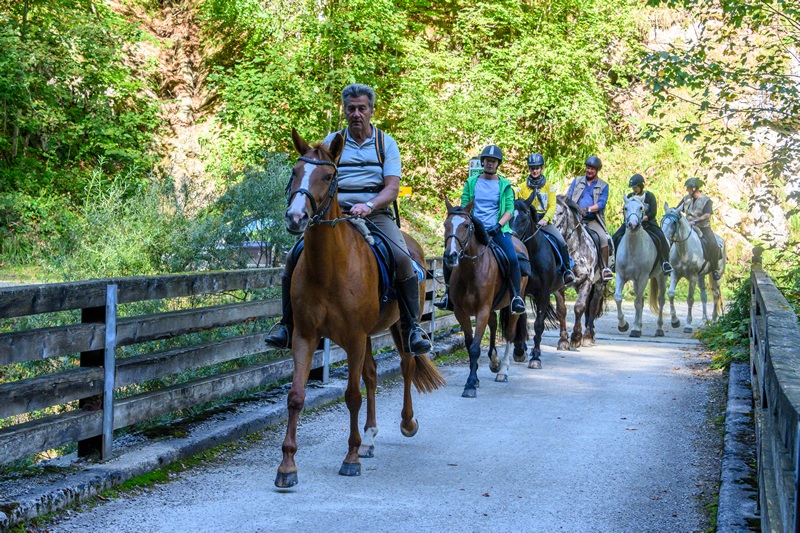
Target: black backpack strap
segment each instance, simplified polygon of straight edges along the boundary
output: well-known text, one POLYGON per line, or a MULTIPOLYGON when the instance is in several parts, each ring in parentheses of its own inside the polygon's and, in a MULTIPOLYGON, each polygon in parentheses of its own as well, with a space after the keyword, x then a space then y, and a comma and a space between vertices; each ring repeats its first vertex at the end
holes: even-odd
POLYGON ((385 159, 385 155, 384 132, 375 126, 376 144, 376 148, 378 160, 379 165, 382 167, 385 159))

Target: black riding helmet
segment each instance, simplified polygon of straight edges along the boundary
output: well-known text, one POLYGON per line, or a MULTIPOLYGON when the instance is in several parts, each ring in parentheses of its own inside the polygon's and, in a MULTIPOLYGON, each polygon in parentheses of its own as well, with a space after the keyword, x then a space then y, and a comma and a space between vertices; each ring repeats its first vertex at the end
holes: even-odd
POLYGON ((644 180, 643 176, 637 173, 633 175, 630 179, 629 183, 629 187, 632 188, 637 186, 640 187, 644 187, 644 180))
POLYGON ((591 156, 586 160, 585 165, 585 166, 589 166, 594 168, 599 171, 600 171, 602 167, 602 163, 600 159, 599 158, 595 156, 591 156))
POLYGON ((685 183, 685 187, 691 187, 699 189, 701 189, 704 184, 702 179, 695 177, 691 178, 689 178, 685 183))
POLYGON ((501 150, 498 146, 494 145, 489 145, 484 148, 480 154, 480 158, 481 166, 483 166, 485 157, 493 157, 499 160, 501 164, 503 160, 503 155, 501 150))
POLYGON ((545 161, 542 155, 537 153, 533 153, 526 158, 528 167, 540 166, 544 166, 545 161))

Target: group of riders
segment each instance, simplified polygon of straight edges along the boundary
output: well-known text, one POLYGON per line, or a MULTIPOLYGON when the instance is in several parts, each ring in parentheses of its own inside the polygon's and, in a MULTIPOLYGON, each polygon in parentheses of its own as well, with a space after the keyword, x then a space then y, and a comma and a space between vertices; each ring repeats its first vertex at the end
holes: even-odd
MULTIPOLYGON (((340 133, 344 138, 344 147, 338 163, 338 201, 343 210, 353 216, 365 218, 387 238, 396 259, 395 286, 399 303, 402 339, 406 352, 421 354, 430 351, 431 345, 418 324, 419 310, 419 286, 412 259, 390 208, 398 196, 401 172, 401 158, 397 144, 392 137, 371 124, 374 109, 375 93, 368 85, 352 84, 344 88, 341 94, 347 129, 327 135, 323 143, 329 143, 340 133)), ((511 238, 512 232, 510 225, 516 196, 532 200, 531 206, 538 213, 538 225, 557 245, 561 258, 561 273, 566 286, 573 282, 572 262, 564 237, 553 224, 556 208, 556 188, 544 175, 545 158, 538 152, 527 157, 528 175, 518 188, 496 173, 503 162, 502 149, 490 144, 480 154, 482 174, 467 179, 462 192, 461 206, 473 203, 472 217, 483 223, 490 238, 507 254, 512 292, 511 311, 515 314, 525 313, 525 304, 520 293, 521 279, 520 268, 511 238)), ((609 281, 613 276, 609 257, 609 239, 616 250, 625 233, 625 223, 609 238, 605 217, 610 185, 599 177, 603 162, 593 155, 585 161, 585 174, 572 180, 566 198, 576 203, 584 224, 598 236, 603 280, 609 281)), ((687 193, 678 207, 689 222, 710 244, 716 241, 709 222, 713 213, 712 201, 701 192, 703 181, 692 177, 685 184, 687 193)), ((669 262, 670 246, 658 223, 658 203, 653 193, 645 189, 645 178, 638 173, 629 178, 630 196, 643 196, 647 207, 642 226, 656 239, 659 259, 665 276, 673 270, 669 262)), ((288 255, 282 283, 283 318, 266 340, 267 345, 279 348, 290 348, 293 324, 290 294, 291 278, 299 251, 294 248, 288 255)), ((708 258, 714 278, 718 280, 719 247, 708 246, 708 258)), ((439 308, 452 308, 446 292, 444 299, 436 304, 439 308)), ((450 273, 445 269, 445 282, 450 273)))

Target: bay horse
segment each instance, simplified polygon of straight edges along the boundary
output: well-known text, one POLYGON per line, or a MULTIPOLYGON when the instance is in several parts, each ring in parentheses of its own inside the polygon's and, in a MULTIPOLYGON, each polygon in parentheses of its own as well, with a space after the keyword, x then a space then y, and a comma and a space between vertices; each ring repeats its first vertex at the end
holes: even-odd
MULTIPOLYGON (((711 275, 711 264, 704 257, 702 245, 699 235, 690 225, 679 209, 671 209, 665 201, 665 212, 661 222, 662 230, 670 243, 670 262, 673 267, 668 294, 670 303, 671 321, 672 328, 679 328, 680 324, 674 304, 675 289, 681 278, 687 279, 688 285, 687 303, 688 309, 684 333, 691 333, 693 329, 692 309, 694 302, 695 284, 699 285, 702 305, 702 320, 704 324, 708 322, 707 309, 706 275, 708 275, 712 290, 713 305, 712 318, 714 322, 723 312, 723 300, 719 282, 711 275)), ((726 260, 726 244, 720 237, 715 235, 717 242, 707 244, 720 246, 721 250, 718 270, 720 274, 724 273, 726 260)))
MULTIPOLYGON (((481 341, 487 325, 491 325, 490 331, 492 342, 495 336, 496 318, 494 311, 500 309, 500 325, 506 344, 503 358, 499 361, 496 350, 489 349, 490 371, 497 373, 496 382, 507 382, 510 363, 510 354, 514 344, 521 344, 527 336, 525 315, 514 315, 510 313, 511 291, 506 291, 498 301, 498 297, 505 284, 493 253, 489 252, 489 237, 482 223, 471 215, 473 202, 465 206, 453 206, 446 197, 447 218, 444 223, 445 237, 443 261, 452 271, 450 278, 450 294, 454 307, 454 313, 463 331, 470 359, 470 373, 461 397, 475 398, 479 380, 477 376, 478 362, 481 352, 481 341), (472 316, 477 317, 474 330, 471 321, 472 316)), ((525 248, 519 239, 514 238, 515 249, 525 254, 525 248)), ((521 294, 525 294, 526 278, 522 278, 521 294)))
POLYGON ((665 301, 666 283, 658 258, 658 250, 650 235, 642 225, 646 211, 644 195, 626 198, 623 209, 623 222, 627 228, 617 251, 615 291, 615 299, 619 321, 618 328, 620 332, 626 332, 629 327, 622 310, 623 292, 625 284, 629 281, 633 281, 635 316, 629 337, 640 337, 642 330, 642 320, 644 293, 649 281, 649 304, 651 312, 657 316, 656 338, 664 336, 663 325, 663 309, 665 301))
MULTIPOLYGON (((543 232, 538 229, 539 215, 531 206, 536 196, 534 192, 528 199, 515 199, 513 216, 510 222, 511 227, 526 247, 531 267, 531 274, 528 278, 525 293, 531 300, 536 316, 534 323, 534 346, 531 350, 528 368, 541 369, 541 338, 545 327, 555 327, 557 318, 556 310, 552 307, 550 296, 564 288, 563 278, 559 273, 558 259, 554 249, 543 232)), ((514 358, 516 362, 524 362, 525 358, 524 347, 515 345, 514 358)))
MULTIPOLYGON (((289 414, 286 435, 282 448, 283 456, 275 481, 275 487, 285 488, 297 485, 298 479, 294 457, 297 450, 296 433, 299 415, 304 406, 305 387, 320 338, 328 338, 347 351, 348 383, 344 399, 350 414, 348 451, 338 474, 348 476, 360 476, 360 457, 372 457, 377 427, 375 413, 375 394, 377 383, 377 367, 373 357, 370 335, 389 328, 400 355, 404 386, 404 398, 400 427, 404 436, 413 437, 420 427, 414 416, 410 386, 413 381, 419 392, 431 392, 446 383, 427 355, 414 356, 403 351, 398 321, 399 315, 397 302, 388 303, 380 312, 379 291, 380 271, 373 252, 363 236, 347 220, 338 203, 338 161, 344 145, 344 138, 338 133, 328 146, 320 144, 310 146, 292 129, 293 146, 301 156, 293 167, 285 225, 290 233, 304 235, 304 249, 298 260, 291 282, 291 300, 294 311, 294 328, 292 342, 294 374, 287 402, 289 414), (366 387, 367 411, 363 442, 357 426, 362 399, 360 385, 362 375, 366 387)), ((421 246, 408 235, 404 235, 408 248, 415 260, 424 265, 425 259, 421 246)), ((424 280, 420 289, 420 300, 425 299, 424 280)))
POLYGON ((558 195, 553 223, 564 237, 567 243, 569 252, 575 263, 573 270, 575 277, 574 287, 577 293, 577 299, 574 307, 575 321, 573 332, 568 342, 566 322, 566 310, 565 289, 561 289, 556 295, 557 313, 560 324, 560 337, 557 350, 592 346, 595 340, 594 321, 603 315, 606 293, 606 282, 602 280, 601 269, 598 260, 598 250, 581 217, 579 207, 573 200, 558 195), (585 319, 586 329, 582 332, 581 319, 585 319))

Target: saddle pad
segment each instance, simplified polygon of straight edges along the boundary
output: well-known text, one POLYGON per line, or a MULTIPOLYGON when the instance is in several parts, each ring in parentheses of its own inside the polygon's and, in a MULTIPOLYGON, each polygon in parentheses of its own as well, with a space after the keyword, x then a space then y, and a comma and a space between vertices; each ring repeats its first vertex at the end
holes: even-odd
POLYGON ((554 252, 554 256, 557 260, 559 269, 563 267, 563 263, 558 245, 555 240, 552 236, 543 231, 543 233, 547 241, 552 247, 554 252))

